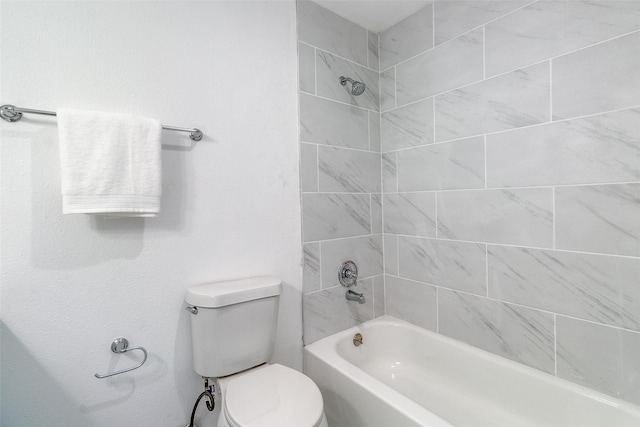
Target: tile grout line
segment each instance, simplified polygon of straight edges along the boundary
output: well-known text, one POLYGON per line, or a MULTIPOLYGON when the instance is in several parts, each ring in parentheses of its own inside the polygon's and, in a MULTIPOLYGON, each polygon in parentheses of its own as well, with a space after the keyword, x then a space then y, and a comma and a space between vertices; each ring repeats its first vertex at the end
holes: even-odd
POLYGON ((489 275, 488 254, 488 244, 485 244, 485 278, 486 296, 490 298, 489 285, 489 275))
POLYGON ((320 155, 319 150, 320 144, 316 145, 316 193, 320 194, 320 184, 319 180, 320 176, 320 165, 319 167, 320 159, 320 155))
POLYGON ((429 49, 431 49, 435 48, 436 44, 435 37, 436 30, 435 32, 435 0, 431 3, 432 21, 432 47, 429 49))
POLYGON ((398 155, 397 151, 394 155, 394 162, 395 172, 394 181, 395 181, 394 185, 395 189, 395 193, 399 193, 399 168, 398 155))
POLYGON ((369 218, 370 222, 369 235, 374 235, 373 230, 373 200, 372 195, 373 194, 369 193, 369 218))
POLYGON ((437 192, 434 192, 435 207, 435 233, 437 239, 438 237, 439 232, 438 221, 438 198, 439 192, 435 191, 437 192))
POLYGON ((395 235, 396 255, 396 269, 399 276, 400 276, 400 268, 399 245, 399 239, 398 235, 395 235))
POLYGON ((367 112, 367 126, 368 144, 368 151, 372 151, 371 148, 371 125, 370 112, 367 112))
POLYGON ((436 332, 440 334, 440 317, 439 308, 440 304, 439 299, 440 293, 439 288, 435 288, 436 296, 436 332))
POLYGON ((485 189, 488 189, 488 183, 487 162, 487 138, 486 133, 484 136, 483 134, 483 139, 484 159, 484 175, 485 189))
POLYGON ((555 187, 551 187, 552 197, 552 233, 553 233, 552 237, 552 241, 553 249, 556 249, 556 213, 555 196, 556 190, 555 192, 555 187))
POLYGON ((371 111, 375 113, 379 113, 379 111, 369 108, 355 104, 352 104, 341 101, 331 98, 326 97, 324 96, 303 91, 300 91, 300 92, 313 97, 324 100, 347 106, 351 108, 356 108, 367 111, 371 111))
POLYGON ((365 49, 367 60, 367 67, 370 68, 371 68, 371 62, 369 46, 369 30, 365 29, 365 49))
POLYGON ((482 34, 483 52, 482 50, 483 64, 483 81, 486 80, 486 25, 482 25, 482 30, 483 30, 482 34))
MULTIPOLYGON (((516 68, 505 71, 494 75, 486 76, 486 72, 483 79, 474 81, 455 88, 450 89, 430 95, 415 101, 400 105, 401 106, 396 105, 396 109, 430 97, 440 96, 451 92, 469 87, 474 85, 483 83, 492 79, 497 78, 541 64, 545 62, 555 60, 568 55, 584 50, 625 37, 632 35, 636 33, 640 33, 640 29, 639 29, 595 43, 567 52, 566 52, 537 61, 519 66, 516 68)), ((428 51, 426 51, 415 56, 418 56, 428 51)), ((392 67, 395 67, 400 64, 397 64, 392 67)))
POLYGON ((393 69, 394 83, 394 95, 393 93, 394 99, 394 109, 397 109, 398 107, 397 84, 397 69, 394 65, 393 69))
POLYGON ((383 308, 384 314, 387 314, 387 288, 386 279, 386 275, 387 274, 383 275, 383 290, 384 294, 383 303, 383 308))
POLYGON ((432 143, 433 145, 436 141, 436 128, 437 130, 436 121, 436 112, 435 97, 432 97, 432 101, 433 119, 433 139, 432 143))
POLYGON ((553 60, 550 60, 549 63, 549 121, 553 123, 553 79, 552 68, 553 60))
MULTIPOLYGON (((344 289, 343 285, 338 284, 336 285, 332 285, 328 287, 313 291, 305 293, 304 295, 310 295, 319 293, 330 290, 340 289, 344 289)), ((382 274, 378 274, 369 276, 365 277, 361 277, 363 278, 358 277, 358 284, 360 284, 362 280, 363 281, 375 278, 376 277, 382 276, 382 274)))
POLYGON ((498 246, 512 248, 529 249, 536 250, 557 252, 599 256, 621 258, 635 260, 640 260, 640 256, 625 255, 595 252, 588 252, 570 249, 566 249, 545 247, 521 245, 509 243, 503 243, 487 242, 445 238, 441 237, 432 237, 401 234, 394 234, 400 237, 411 238, 416 239, 435 240, 443 242, 468 243, 468 244, 485 245, 498 246))
POLYGON ((300 143, 303 144, 315 145, 323 147, 333 148, 337 149, 353 151, 363 153, 378 154, 378 152, 365 149, 356 148, 348 147, 333 145, 325 144, 314 142, 305 141, 301 140, 300 143))
POLYGON ((323 290, 324 288, 323 276, 322 259, 322 242, 318 242, 318 249, 319 271, 320 285, 320 289, 323 290))
MULTIPOLYGON (((596 113, 587 114, 548 121, 522 126, 468 135, 440 141, 435 141, 432 143, 402 148, 389 151, 398 151, 429 145, 446 143, 450 142, 459 141, 484 135, 494 135, 507 132, 511 132, 523 129, 528 129, 541 126, 547 126, 553 124, 566 122, 574 120, 585 119, 595 117, 602 115, 617 113, 640 108, 640 104, 635 104, 612 110, 601 111, 596 113)), ((399 109, 424 101, 430 98, 435 98, 430 96, 404 105, 398 108, 399 109)), ((385 114, 395 111, 397 109, 393 109, 382 112, 385 114)))
MULTIPOLYGON (((414 190, 398 191, 399 194, 423 193, 436 192, 444 192, 451 193, 469 191, 482 191, 486 190, 493 191, 507 191, 533 189, 555 188, 559 187, 563 188, 580 187, 606 186, 627 185, 640 184, 640 181, 616 181, 618 182, 589 183, 567 184, 545 184, 525 186, 499 187, 490 187, 486 188, 482 187, 472 187, 456 189, 441 188, 439 189, 414 190)), ((326 192, 333 194, 361 194, 363 193, 351 192, 326 192)))
POLYGON ((554 333, 554 375, 556 376, 558 375, 557 364, 557 313, 553 313, 554 333))
MULTIPOLYGON (((456 35, 438 44, 435 44, 435 23, 434 26, 434 34, 433 47, 412 56, 408 58, 402 60, 395 64, 394 64, 383 70, 380 70, 381 72, 386 71, 390 68, 407 62, 431 50, 444 45, 458 38, 466 35, 482 27, 492 23, 507 16, 527 7, 539 0, 533 0, 533 1, 493 19, 484 23, 478 25, 462 33, 456 35)), ((434 17, 433 18, 435 22, 435 13, 433 13, 434 17)))
MULTIPOLYGON (((352 59, 345 57, 322 48, 303 41, 298 39, 298 42, 303 44, 314 48, 318 51, 331 55, 335 57, 371 71, 378 73, 378 70, 369 67, 368 65, 362 64, 352 59)), ((368 46, 367 49, 368 51, 368 46)))
MULTIPOLYGON (((527 7, 538 1, 539 0, 535 0, 530 3, 491 20, 455 36, 433 47, 418 53, 412 56, 390 66, 379 72, 384 72, 393 67, 404 64, 430 51, 446 44, 454 40, 495 22, 496 21, 527 7)), ((635 29, 622 34, 618 35, 578 48, 552 56, 546 59, 553 59, 580 51, 601 44, 640 32, 640 29, 635 29)), ((491 78, 527 67, 545 61, 540 61, 526 65, 503 72, 503 73, 492 75, 488 78, 491 78)))
POLYGON ((317 50, 314 46, 310 46, 313 48, 314 62, 314 91, 313 95, 317 96, 318 77, 317 56, 317 50))
POLYGON ((547 314, 551 316, 557 316, 607 328, 632 333, 640 336, 640 330, 634 330, 629 328, 603 323, 589 319, 581 318, 561 313, 557 313, 552 311, 505 300, 498 299, 494 297, 486 297, 480 294, 426 282, 400 276, 395 276, 391 275, 391 276, 414 283, 419 285, 430 286, 436 289, 451 292, 458 293, 499 303, 547 314))

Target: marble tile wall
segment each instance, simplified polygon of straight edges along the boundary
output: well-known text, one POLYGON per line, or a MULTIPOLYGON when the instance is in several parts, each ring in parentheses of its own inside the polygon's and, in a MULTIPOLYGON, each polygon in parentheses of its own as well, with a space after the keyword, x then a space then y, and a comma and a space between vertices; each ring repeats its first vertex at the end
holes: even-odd
POLYGON ((640 405, 640 178, 640 1, 597 1, 455 1, 437 0, 380 35, 381 179, 383 214, 384 288, 387 313, 527 365, 640 405))
MULTIPOLYGON (((300 162, 303 235, 303 307, 304 343, 308 344, 331 334, 384 314, 384 296, 382 218, 381 139, 380 135, 378 35, 350 22, 310 1, 297 1, 300 108, 300 162), (339 264, 348 259, 354 260, 359 268, 359 282, 355 290, 365 294, 366 304, 346 301, 344 288, 336 281, 339 264), (368 86, 361 96, 355 97, 338 82, 341 74, 363 82, 368 86)), ((416 125, 414 132, 432 135, 432 127, 416 125)), ((435 222, 431 219, 430 228, 435 230, 435 222)))

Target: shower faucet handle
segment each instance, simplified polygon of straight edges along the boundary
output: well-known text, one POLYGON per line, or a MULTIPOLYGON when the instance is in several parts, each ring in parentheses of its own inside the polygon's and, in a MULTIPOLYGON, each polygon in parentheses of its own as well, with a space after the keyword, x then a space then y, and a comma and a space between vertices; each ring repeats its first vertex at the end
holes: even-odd
POLYGON ((358 274, 358 269, 356 265, 353 261, 348 260, 343 262, 340 266, 338 270, 338 279, 340 284, 345 287, 349 287, 355 285, 357 280, 358 274))

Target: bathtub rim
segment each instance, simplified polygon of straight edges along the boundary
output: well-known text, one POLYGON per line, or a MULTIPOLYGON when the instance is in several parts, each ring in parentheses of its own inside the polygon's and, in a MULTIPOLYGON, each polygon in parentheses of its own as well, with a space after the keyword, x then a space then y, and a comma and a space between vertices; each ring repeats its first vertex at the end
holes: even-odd
POLYGON ((369 390, 373 389, 382 391, 382 396, 389 405, 406 414, 412 419, 422 421, 425 417, 439 426, 453 426, 453 425, 394 389, 390 386, 378 380, 344 358, 339 354, 337 346, 342 341, 351 337, 358 332, 365 334, 368 327, 377 324, 386 324, 395 327, 407 328, 432 339, 453 347, 458 350, 467 352, 474 356, 488 361, 501 363, 506 367, 524 375, 531 375, 538 380, 553 386, 561 387, 584 397, 619 410, 636 415, 640 420, 640 406, 554 375, 492 353, 389 315, 383 315, 319 340, 304 347, 304 351, 327 363, 339 373, 369 390))
MULTIPOLYGON (((383 383, 340 356, 337 350, 337 346, 340 341, 358 332, 363 332, 365 327, 373 322, 379 322, 394 323, 397 319, 391 316, 381 316, 324 338, 304 347, 303 370, 307 374, 307 359, 308 355, 318 360, 349 380, 361 386, 366 392, 374 394, 392 408, 418 425, 427 425, 431 427, 455 427, 455 426, 389 386, 383 383), (425 422, 429 424, 421 424, 425 422)), ((400 320, 401 324, 412 325, 400 320)))

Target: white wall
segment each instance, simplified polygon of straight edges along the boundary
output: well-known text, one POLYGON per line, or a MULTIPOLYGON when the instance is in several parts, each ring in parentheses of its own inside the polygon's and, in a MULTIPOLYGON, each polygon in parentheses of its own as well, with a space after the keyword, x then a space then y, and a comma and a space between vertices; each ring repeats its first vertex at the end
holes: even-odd
POLYGON ((187 287, 199 283, 267 273, 284 279, 284 285, 275 360, 300 369, 301 363, 301 265, 297 131, 295 3, 289 2, 2 2, 1 102, 26 107, 55 110, 64 107, 135 113, 159 119, 166 124, 201 128, 207 138, 191 147, 186 134, 163 132, 163 210, 157 219, 109 219, 79 215, 62 216, 61 209, 56 121, 52 118, 27 114, 19 124, 1 123, 1 194, 2 426, 184 426, 201 386, 199 377, 192 371, 189 319, 182 300, 187 287), (93 375, 135 364, 134 357, 112 355, 108 345, 118 336, 126 336, 133 345, 145 346, 150 353, 147 365, 130 374, 99 381, 93 375))

